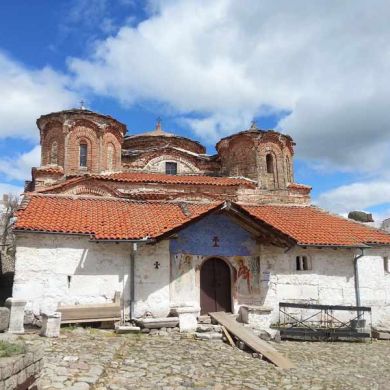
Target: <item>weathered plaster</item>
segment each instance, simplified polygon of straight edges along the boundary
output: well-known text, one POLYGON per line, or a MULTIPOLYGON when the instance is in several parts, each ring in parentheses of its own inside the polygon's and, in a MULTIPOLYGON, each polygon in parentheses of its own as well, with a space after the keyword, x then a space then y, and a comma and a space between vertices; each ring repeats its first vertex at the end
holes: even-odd
POLYGON ((128 282, 130 243, 117 244, 111 243, 106 244, 90 242, 88 237, 40 234, 28 233, 30 234, 17 234, 17 244, 15 278, 13 290, 13 297, 26 299, 28 301, 26 309, 33 311, 34 315, 39 315, 41 311, 48 312, 55 311, 59 303, 68 304, 103 303, 112 301, 115 291, 124 291, 125 306, 128 306, 129 298, 129 286, 128 282))
POLYGON ((256 253, 256 242, 250 234, 236 223, 228 216, 224 214, 214 214, 205 217, 182 230, 177 234, 177 238, 171 240, 170 247, 171 254, 184 253, 206 256, 249 256, 256 253))
POLYGON ((150 314, 156 317, 166 317, 169 313, 170 309, 169 292, 169 284, 170 280, 169 273, 169 241, 163 241, 154 245, 147 245, 139 246, 139 250, 136 252, 135 261, 135 306, 134 313, 137 318, 150 314))

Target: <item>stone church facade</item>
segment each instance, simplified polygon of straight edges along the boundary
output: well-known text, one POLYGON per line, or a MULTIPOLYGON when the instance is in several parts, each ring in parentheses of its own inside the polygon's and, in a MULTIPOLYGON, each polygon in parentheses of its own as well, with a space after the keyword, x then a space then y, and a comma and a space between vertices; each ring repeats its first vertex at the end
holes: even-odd
POLYGON ((168 316, 182 308, 190 308, 197 316, 221 310, 238 314, 243 306, 257 307, 262 323, 266 327, 277 321, 279 302, 289 302, 372 306, 375 324, 390 324, 390 234, 338 217, 311 205, 309 186, 295 183, 293 170, 294 142, 289 136, 273 131, 259 130, 254 123, 249 129, 222 139, 216 145, 217 154, 210 156, 199 142, 165 132, 159 122, 152 132, 126 136, 126 126, 111 117, 80 108, 41 116, 37 122, 40 132, 42 149, 41 166, 32 169, 32 180, 27 183, 23 202, 17 213, 15 232, 17 239, 16 264, 13 297, 28 300, 27 311, 38 317, 42 311, 55 311, 60 304, 106 303, 112 301, 116 291, 120 291, 125 316, 131 319, 168 316))

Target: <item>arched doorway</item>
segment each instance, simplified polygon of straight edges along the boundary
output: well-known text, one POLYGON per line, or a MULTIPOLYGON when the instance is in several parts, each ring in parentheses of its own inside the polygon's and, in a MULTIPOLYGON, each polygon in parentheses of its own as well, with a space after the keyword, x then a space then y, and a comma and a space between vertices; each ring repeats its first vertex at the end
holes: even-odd
POLYGON ((215 312, 220 311, 231 312, 231 279, 229 266, 222 260, 218 258, 210 258, 203 263, 200 273, 200 298, 201 314, 206 314, 210 312, 215 312))

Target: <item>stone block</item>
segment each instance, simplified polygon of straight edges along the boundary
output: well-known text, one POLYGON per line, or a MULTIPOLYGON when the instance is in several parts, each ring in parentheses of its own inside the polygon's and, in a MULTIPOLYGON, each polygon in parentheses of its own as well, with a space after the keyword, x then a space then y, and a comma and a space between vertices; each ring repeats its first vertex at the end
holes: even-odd
POLYGON ((136 323, 141 326, 139 327, 151 329, 172 328, 175 327, 179 324, 179 318, 177 317, 165 317, 163 318, 145 318, 137 320, 136 323))
POLYGON ((272 308, 263 306, 241 305, 239 313, 241 322, 248 324, 259 329, 264 329, 269 327, 271 323, 271 318, 272 308))
POLYGON ((120 334, 135 333, 139 333, 140 331, 140 327, 128 325, 116 325, 115 328, 115 333, 120 334))
POLYGON ((6 306, 9 307, 10 311, 9 329, 7 330, 11 333, 20 334, 24 334, 24 310, 27 302, 25 300, 12 298, 8 298, 6 301, 6 306))
POLYGON ((222 340, 222 334, 217 332, 196 332, 195 335, 196 338, 200 340, 222 340))
POLYGON ((198 324, 196 330, 196 332, 202 333, 207 332, 215 332, 222 333, 222 329, 221 325, 203 324, 198 324))
POLYGON ((40 335, 46 337, 59 337, 60 333, 61 323, 61 314, 60 312, 55 312, 55 313, 48 315, 50 314, 41 313, 42 319, 42 326, 41 330, 40 335))
POLYGON ((376 339, 383 340, 390 340, 390 333, 380 332, 376 331, 372 331, 372 337, 376 339))
POLYGON ((186 307, 178 307, 174 309, 175 313, 178 315, 179 319, 179 324, 180 332, 194 332, 197 328, 198 324, 197 322, 197 318, 199 314, 200 309, 195 307, 188 306, 186 307))
POLYGON ((0 307, 0 332, 6 331, 8 328, 9 327, 10 311, 8 308, 4 307, 0 307))

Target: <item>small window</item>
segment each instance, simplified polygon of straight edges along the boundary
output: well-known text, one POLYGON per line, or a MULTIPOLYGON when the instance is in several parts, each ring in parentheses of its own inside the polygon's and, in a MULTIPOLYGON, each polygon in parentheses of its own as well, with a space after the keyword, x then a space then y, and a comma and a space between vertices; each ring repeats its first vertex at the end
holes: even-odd
POLYGON ((177 163, 173 162, 166 162, 165 165, 165 170, 166 174, 172 175, 176 175, 177 173, 177 163))
POLYGON ((80 143, 80 148, 79 155, 80 153, 79 159, 80 167, 87 167, 87 155, 88 147, 86 143, 80 143))
POLYGON ((384 269, 385 273, 390 273, 390 269, 389 258, 390 257, 387 256, 383 257, 383 259, 384 269))
POLYGON ((273 161, 273 156, 271 154, 267 154, 266 157, 266 161, 267 173, 272 173, 274 172, 273 161))
POLYGON ((296 256, 296 270, 299 271, 304 271, 311 270, 311 264, 310 259, 306 256, 296 256))
POLYGON ((50 164, 55 165, 59 164, 58 163, 58 145, 56 141, 55 141, 51 144, 50 157, 50 164))

